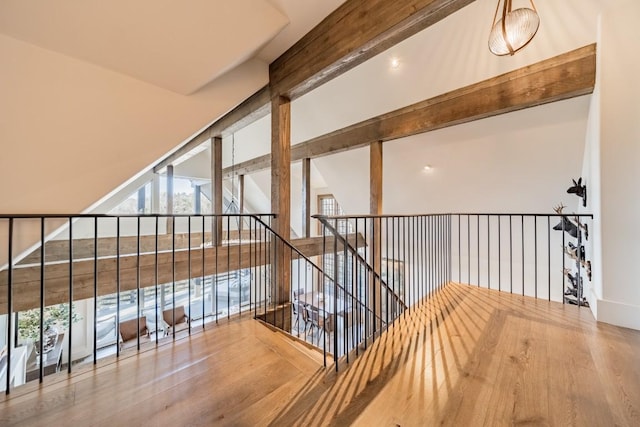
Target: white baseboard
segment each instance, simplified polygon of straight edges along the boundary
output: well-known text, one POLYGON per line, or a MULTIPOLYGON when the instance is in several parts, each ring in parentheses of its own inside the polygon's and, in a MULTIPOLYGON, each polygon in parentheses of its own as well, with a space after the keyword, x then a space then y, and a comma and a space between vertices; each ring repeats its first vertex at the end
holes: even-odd
POLYGON ((597 309, 594 313, 598 321, 628 328, 640 330, 640 306, 630 305, 618 302, 599 299, 597 302, 597 309))

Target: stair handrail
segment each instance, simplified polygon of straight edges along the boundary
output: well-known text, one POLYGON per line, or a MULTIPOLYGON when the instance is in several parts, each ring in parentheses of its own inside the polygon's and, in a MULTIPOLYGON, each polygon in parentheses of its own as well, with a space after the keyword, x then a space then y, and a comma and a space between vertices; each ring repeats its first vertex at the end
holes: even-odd
MULTIPOLYGON (((404 311, 408 308, 405 302, 400 297, 384 280, 358 251, 339 233, 335 227, 329 224, 329 220, 348 219, 353 217, 343 216, 312 215, 312 217, 317 219, 326 226, 333 235, 340 240, 345 247, 349 249, 353 256, 357 258, 374 277, 378 280, 388 293, 392 295, 394 299, 401 307, 404 311)), ((376 219, 381 217, 375 216, 370 217, 376 219)))

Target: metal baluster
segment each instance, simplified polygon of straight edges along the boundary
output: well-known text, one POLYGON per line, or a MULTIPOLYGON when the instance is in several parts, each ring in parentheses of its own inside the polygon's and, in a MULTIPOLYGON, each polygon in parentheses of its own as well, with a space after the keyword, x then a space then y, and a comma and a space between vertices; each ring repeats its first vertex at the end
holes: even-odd
POLYGON ((11 375, 8 373, 12 372, 11 367, 11 360, 13 345, 11 338, 13 326, 12 322, 13 308, 12 292, 13 284, 13 226, 14 218, 10 217, 8 220, 8 254, 7 277, 7 347, 6 345, 7 352, 6 383, 5 394, 10 395, 11 375))
POLYGON ((192 218, 190 214, 187 218, 188 222, 187 226, 187 242, 188 246, 187 250, 188 260, 188 270, 187 293, 188 299, 186 312, 188 313, 187 325, 188 329, 188 335, 191 335, 191 320, 192 316, 191 309, 191 298, 192 276, 192 252, 191 248, 192 244, 192 235, 191 224, 192 218))
MULTIPOLYGON (((158 314, 158 290, 159 286, 158 271, 158 252, 159 246, 158 242, 159 236, 159 217, 157 214, 155 217, 155 237, 154 242, 155 246, 154 255, 155 260, 154 263, 154 288, 155 292, 154 311, 155 321, 156 327, 159 323, 158 314)), ((157 347, 158 343, 159 335, 160 334, 156 333, 155 341, 157 347)))
POLYGON ((538 221, 536 216, 534 216, 534 257, 534 288, 535 298, 538 298, 538 270, 537 266, 538 266, 537 235, 537 223, 538 221))
POLYGON ((468 245, 467 249, 468 267, 468 284, 471 284, 470 277, 470 270, 471 266, 470 261, 471 256, 470 249, 471 248, 470 243, 470 215, 467 215, 467 241, 468 245))
POLYGON ((510 251, 510 260, 509 264, 510 268, 510 293, 513 293, 513 243, 512 239, 513 235, 512 220, 512 215, 509 215, 509 239, 510 245, 509 243, 510 251))
POLYGON ((547 215, 547 226, 548 258, 548 301, 551 301, 551 234, 550 217, 551 216, 547 215))
POLYGON ((119 357, 120 353, 120 344, 119 340, 120 334, 120 218, 119 215, 116 219, 116 326, 117 324, 116 333, 116 339, 117 343, 116 350, 116 357, 119 357))
POLYGON ((524 297, 525 293, 525 242, 524 217, 525 216, 521 215, 521 236, 522 258, 521 256, 522 264, 522 294, 524 297))
POLYGON ((93 323, 93 364, 96 365, 97 363, 97 316, 96 316, 98 309, 97 305, 98 299, 98 292, 97 288, 98 282, 98 218, 97 215, 94 219, 94 249, 93 272, 93 293, 94 297, 93 306, 94 310, 93 323))
POLYGON ((490 217, 491 216, 487 215, 487 283, 488 289, 491 289, 490 264, 491 266, 490 249, 490 217))
POLYGON ((176 218, 173 214, 171 217, 172 225, 172 324, 171 328, 172 336, 173 341, 175 341, 175 300, 176 270, 176 263, 175 259, 176 257, 175 251, 176 241, 176 218))
POLYGON ((241 273, 243 269, 242 268, 242 230, 240 224, 242 217, 238 216, 238 222, 237 220, 238 228, 238 268, 237 272, 238 276, 238 291, 239 295, 238 300, 239 318, 242 316, 242 296, 243 292, 242 275, 241 273))
POLYGON ((68 331, 68 354, 67 371, 70 375, 71 371, 72 357, 72 336, 73 314, 73 217, 69 217, 69 307, 68 324, 69 324, 68 331))
POLYGON ((206 247, 205 243, 206 239, 205 230, 206 225, 205 220, 205 215, 201 216, 202 221, 201 244, 202 249, 201 252, 201 283, 200 281, 201 288, 202 322, 202 328, 204 331, 205 325, 205 264, 205 247, 206 247))
POLYGON ((501 260, 502 256, 501 247, 501 215, 497 215, 498 223, 498 281, 499 289, 497 290, 501 291, 501 260))

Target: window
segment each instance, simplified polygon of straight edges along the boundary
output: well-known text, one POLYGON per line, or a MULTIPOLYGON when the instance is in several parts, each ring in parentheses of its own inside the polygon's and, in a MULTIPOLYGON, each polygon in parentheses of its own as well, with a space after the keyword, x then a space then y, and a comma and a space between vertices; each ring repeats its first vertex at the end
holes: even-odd
MULTIPOLYGON (((336 274, 336 279, 339 284, 343 285, 344 279, 345 269, 344 254, 339 252, 336 259, 333 253, 328 253, 323 256, 322 262, 324 271, 330 276, 333 276, 334 270, 336 274)), ((333 195, 318 195, 318 207, 320 215, 335 216, 340 216, 345 214, 333 195)), ((352 225, 346 220, 338 220, 335 224, 336 231, 342 236, 352 231, 352 225)), ((325 229, 323 234, 328 235, 333 235, 331 230, 325 229)), ((323 230, 322 224, 318 224, 320 228, 319 233, 322 234, 323 230)), ((329 280, 325 278, 325 284, 330 284, 329 280)), ((352 277, 349 273, 347 278, 352 277)), ((330 225, 334 225, 331 221, 330 225)))
POLYGON ((151 182, 148 182, 133 193, 126 199, 110 211, 108 213, 113 215, 124 214, 146 214, 151 213, 152 206, 151 202, 152 186, 151 182))

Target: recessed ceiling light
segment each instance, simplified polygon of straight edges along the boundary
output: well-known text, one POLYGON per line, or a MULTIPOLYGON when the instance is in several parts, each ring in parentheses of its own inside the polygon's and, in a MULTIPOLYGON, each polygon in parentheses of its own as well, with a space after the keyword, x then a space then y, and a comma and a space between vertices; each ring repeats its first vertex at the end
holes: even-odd
POLYGON ((393 69, 398 69, 400 66, 400 62, 399 58, 395 57, 392 57, 390 61, 390 67, 393 69))
POLYGON ((434 168, 430 165, 425 165, 423 168, 423 170, 428 171, 432 170, 434 168))

